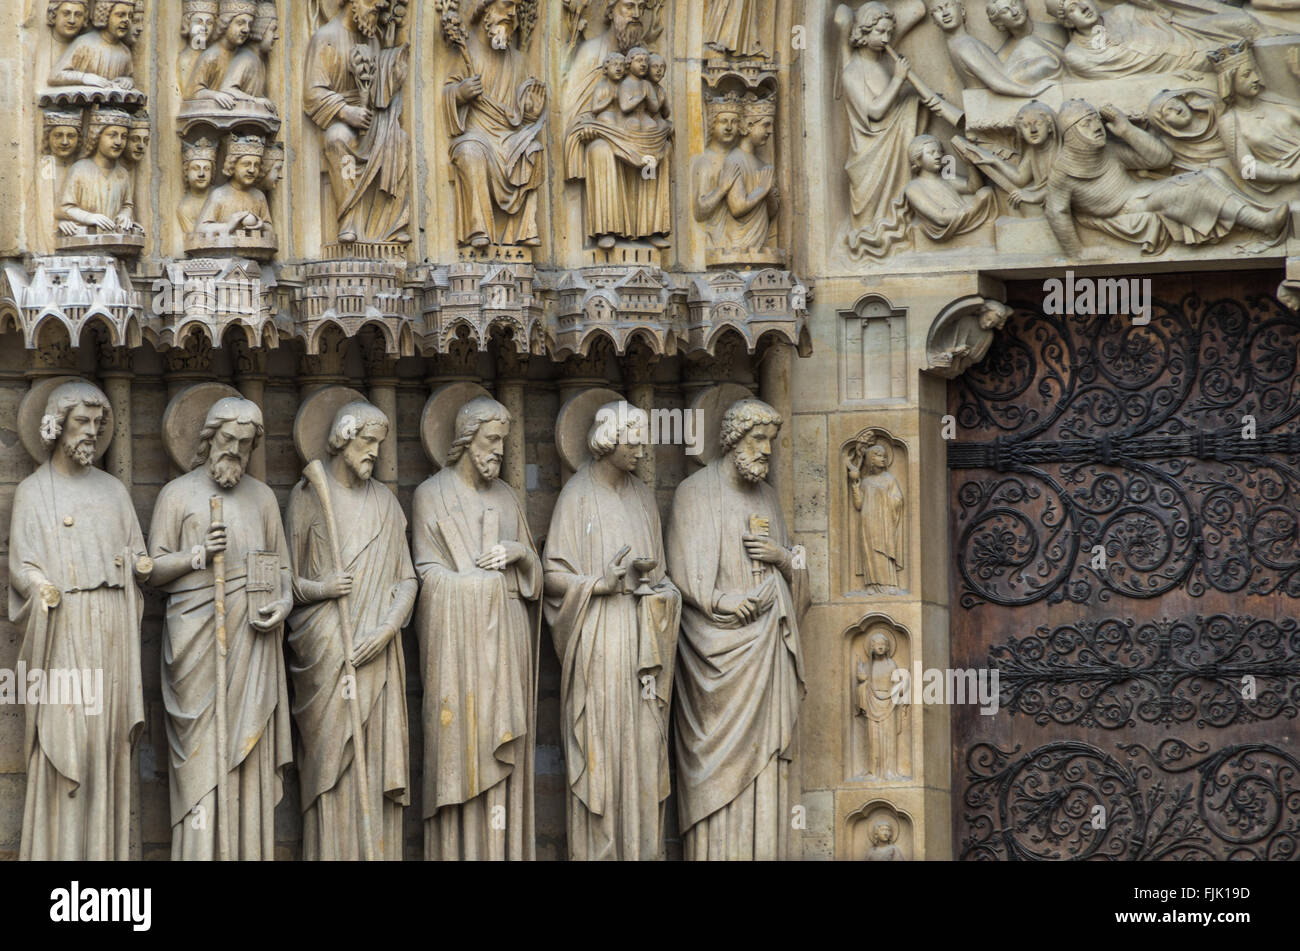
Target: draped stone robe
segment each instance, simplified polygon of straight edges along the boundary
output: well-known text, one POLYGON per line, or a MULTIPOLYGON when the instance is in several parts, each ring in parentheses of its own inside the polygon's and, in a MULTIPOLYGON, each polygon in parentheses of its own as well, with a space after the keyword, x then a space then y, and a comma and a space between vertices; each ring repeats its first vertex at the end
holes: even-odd
POLYGON ((133 57, 131 48, 120 42, 107 39, 103 30, 95 29, 76 37, 68 47, 55 67, 52 84, 58 84, 57 77, 63 72, 92 74, 108 80, 115 80, 131 76, 133 69, 133 57))
POLYGON ((413 504, 413 543, 416 569, 422 584, 417 614, 423 682, 425 858, 430 859, 491 859, 530 860, 535 856, 533 788, 535 733, 535 645, 525 601, 541 597, 542 571, 523 511, 513 491, 499 479, 480 493, 449 466, 418 487, 413 504), (480 570, 473 562, 484 552, 483 531, 486 510, 495 510, 499 541, 519 541, 528 551, 524 558, 501 571, 480 570))
POLYGON ((852 492, 854 505, 859 514, 857 536, 852 547, 852 567, 854 575, 862 578, 864 585, 898 586, 903 562, 903 523, 904 497, 897 479, 886 470, 873 474, 863 473, 852 492))
MULTIPOLYGON (((73 207, 92 214, 102 214, 114 219, 125 210, 134 220, 134 201, 133 178, 127 168, 120 162, 116 162, 107 170, 101 168, 93 158, 84 158, 75 163, 69 171, 63 185, 58 216, 60 220, 69 220, 67 210, 73 207)), ((78 230, 83 231, 88 229, 78 222, 78 230)))
MULTIPOLYGON (((725 242, 726 247, 751 251, 758 251, 768 246, 773 223, 769 193, 746 213, 735 217, 728 212, 725 242)), ((734 179, 732 190, 744 196, 754 192, 759 186, 760 177, 764 170, 771 167, 770 163, 764 161, 751 151, 738 147, 731 150, 726 160, 721 176, 721 180, 734 179)))
POLYGON ((668 716, 682 597, 666 576, 660 521, 652 490, 636 477, 626 473, 614 489, 593 475, 588 462, 564 486, 553 514, 544 559, 545 572, 566 576, 570 583, 565 597, 546 599, 546 615, 562 665, 561 718, 567 784, 566 825, 570 859, 654 860, 662 857, 664 811, 670 790, 668 762, 668 716), (592 592, 608 564, 624 545, 630 545, 624 591, 600 597, 592 592), (650 577, 657 593, 640 598, 631 593, 640 578, 631 561, 644 555, 658 562, 650 577))
POLYGON ((797 617, 808 602, 806 570, 795 570, 793 588, 774 566, 764 566, 758 586, 759 598, 773 597, 771 608, 749 624, 715 610, 719 598, 755 590, 754 566, 742 543, 752 514, 768 518, 773 541, 790 547, 776 490, 763 481, 738 490, 722 467, 735 465, 726 455, 682 482, 676 491, 667 539, 669 575, 683 594, 682 633, 679 645, 674 716, 680 820, 686 859, 774 859, 789 857, 791 810, 799 795, 793 770, 798 710, 805 688, 797 617))
POLYGON ((526 57, 513 47, 498 52, 485 47, 481 31, 475 30, 467 38, 466 54, 473 69, 459 57, 443 89, 443 114, 452 139, 451 155, 457 169, 458 202, 457 207, 458 235, 462 241, 481 233, 497 244, 514 244, 537 237, 537 191, 545 179, 544 145, 541 139, 547 112, 528 122, 523 111, 524 97, 536 80, 529 77, 526 57), (481 75, 484 95, 473 101, 459 104, 456 99, 457 85, 470 75, 481 75), (498 233, 493 208, 499 208, 506 219, 498 233))
POLYGON ((210 497, 222 495, 228 546, 225 555, 227 648, 227 746, 231 816, 220 816, 217 801, 215 678, 216 649, 213 574, 210 558, 204 569, 182 575, 164 588, 168 596, 162 652, 162 694, 167 714, 173 860, 211 860, 218 855, 216 835, 224 822, 231 824, 231 858, 269 861, 274 855, 274 808, 283 796, 283 770, 292 762, 287 685, 282 653, 282 629, 260 632, 249 626, 248 555, 265 551, 279 560, 281 588, 270 595, 272 601, 291 596, 290 561, 275 495, 265 484, 247 475, 231 490, 220 489, 202 466, 164 486, 156 504, 149 536, 154 558, 202 545, 211 522, 210 497))
POLYGON ((48 461, 18 486, 14 497, 9 542, 9 617, 26 629, 18 658, 32 670, 51 671, 86 671, 103 673, 97 703, 83 693, 81 703, 45 703, 27 707, 23 753, 28 775, 19 857, 24 860, 129 860, 131 796, 131 750, 144 722, 139 643, 142 602, 133 574, 134 561, 146 551, 139 524, 125 487, 116 479, 93 466, 74 478, 57 473, 48 461), (47 610, 39 596, 39 579, 43 577, 61 591, 60 605, 47 610))
MULTIPOLYGON (((240 213, 251 213, 264 223, 270 223, 270 211, 268 199, 263 191, 257 187, 239 188, 230 181, 210 191, 199 214, 198 225, 200 230, 206 230, 221 234, 230 234, 227 225, 231 218, 240 213)), ((273 231, 264 234, 269 239, 274 237, 273 231)))
MULTIPOLYGON (((402 812, 409 803, 409 730, 405 695, 406 671, 400 631, 412 616, 418 586, 407 544, 406 519, 392 491, 374 479, 353 490, 328 477, 337 526, 343 571, 353 576, 353 592, 345 599, 301 604, 290 618, 291 673, 295 690, 293 714, 301 740, 298 765, 303 817, 303 858, 310 860, 358 860, 365 856, 349 697, 344 690, 345 663, 340 606, 345 605, 351 619, 355 645, 371 632, 388 624, 399 632, 376 658, 357 669, 353 693, 360 707, 366 763, 374 853, 378 859, 402 859, 402 812)), ((288 530, 297 599, 302 602, 303 582, 324 582, 336 573, 323 508, 314 490, 303 481, 291 493, 288 511, 288 530)))

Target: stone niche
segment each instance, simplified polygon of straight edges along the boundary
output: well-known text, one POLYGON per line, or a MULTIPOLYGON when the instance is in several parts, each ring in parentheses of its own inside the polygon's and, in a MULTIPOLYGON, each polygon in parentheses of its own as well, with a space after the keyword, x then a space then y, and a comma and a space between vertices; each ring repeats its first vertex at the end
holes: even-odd
POLYGON ((861 861, 910 861, 916 858, 913 839, 913 823, 909 814, 896 808, 884 799, 871 799, 848 816, 843 835, 843 859, 861 861))
POLYGON ((907 592, 909 575, 908 541, 909 534, 907 486, 909 470, 907 445, 882 428, 866 427, 840 446, 834 478, 837 493, 841 497, 839 535, 846 542, 839 551, 840 587, 845 596, 864 597, 894 596, 907 592))
POLYGON ((919 726, 920 709, 907 702, 896 703, 895 696, 910 702, 910 681, 900 675, 911 676, 914 650, 908 631, 883 614, 869 614, 844 634, 844 777, 847 782, 876 784, 912 780, 915 774, 912 766, 914 732, 919 726))

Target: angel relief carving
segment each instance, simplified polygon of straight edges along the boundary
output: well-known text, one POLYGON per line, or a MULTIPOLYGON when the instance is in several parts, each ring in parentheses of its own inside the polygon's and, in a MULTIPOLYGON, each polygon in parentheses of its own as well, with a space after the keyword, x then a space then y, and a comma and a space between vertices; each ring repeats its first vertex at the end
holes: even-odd
POLYGON ((1261 250, 1285 239, 1289 224, 1288 204, 1300 196, 1300 101, 1267 91, 1252 43, 1268 37, 1271 75, 1283 67, 1300 78, 1300 47, 1278 46, 1279 32, 1245 11, 1203 12, 1141 0, 1103 4, 1095 0, 1045 0, 1051 23, 1034 22, 1025 0, 988 0, 988 22, 1006 38, 996 49, 967 30, 964 0, 906 0, 889 6, 872 0, 835 11, 840 47, 836 88, 849 117, 849 148, 845 165, 849 206, 841 237, 853 257, 876 257, 932 249, 995 220, 986 246, 1002 251, 1051 253, 1041 242, 1053 240, 1072 258, 1097 245, 1128 245, 1150 255, 1174 246, 1227 243, 1238 254, 1261 250), (964 91, 960 108, 935 92, 953 80, 933 74, 926 83, 896 45, 912 31, 935 30, 946 45, 955 81, 964 91), (966 162, 970 171, 958 173, 952 155, 966 162), (1016 228, 999 220, 1028 219, 1016 228))

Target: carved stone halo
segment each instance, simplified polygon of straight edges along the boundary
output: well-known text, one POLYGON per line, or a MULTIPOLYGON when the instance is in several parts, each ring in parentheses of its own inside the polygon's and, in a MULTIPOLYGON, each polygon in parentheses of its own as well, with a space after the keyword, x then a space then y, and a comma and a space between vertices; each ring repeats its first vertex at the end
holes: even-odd
POLYGON ((301 405, 293 423, 293 441, 298 454, 304 464, 328 459, 328 445, 335 416, 342 407, 353 402, 369 402, 364 395, 352 388, 340 386, 330 386, 313 393, 301 405))
POLYGON ((688 408, 691 413, 701 409, 703 417, 702 431, 698 433, 701 451, 686 458, 703 467, 721 455, 720 436, 722 420, 728 409, 738 400, 755 398, 755 394, 746 387, 735 383, 723 383, 706 388, 696 395, 688 408))
POLYGON ((161 428, 164 446, 170 460, 182 472, 190 472, 203 425, 209 411, 217 401, 229 397, 242 398, 242 394, 232 386, 217 382, 204 382, 192 385, 180 391, 168 404, 162 418, 161 428))
MULTIPOLYGON (((42 421, 50 395, 60 386, 67 383, 88 383, 93 382, 78 376, 59 376, 43 379, 33 384, 20 403, 17 421, 20 437, 25 449, 37 463, 44 463, 51 453, 44 447, 40 433, 42 421)), ((103 458, 113 438, 114 422, 112 409, 109 405, 105 410, 104 422, 96 442, 95 460, 103 458)))
POLYGON ((587 438, 595 419, 597 410, 605 404, 625 399, 622 395, 611 389, 600 387, 594 387, 582 391, 569 398, 561 408, 557 416, 555 427, 556 446, 563 463, 575 472, 592 458, 587 445, 587 438))
POLYGON ((455 420, 460 408, 472 399, 483 396, 492 397, 482 385, 466 381, 445 384, 434 391, 426 403, 421 420, 421 439, 425 452, 429 459, 441 469, 446 465, 447 455, 454 440, 455 420))

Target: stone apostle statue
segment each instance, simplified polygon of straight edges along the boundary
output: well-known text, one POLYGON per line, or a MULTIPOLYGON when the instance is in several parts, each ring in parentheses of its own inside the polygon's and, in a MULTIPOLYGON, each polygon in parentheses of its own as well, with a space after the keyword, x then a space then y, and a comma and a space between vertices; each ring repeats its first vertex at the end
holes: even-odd
POLYGON ((457 183, 458 242, 480 248, 492 244, 537 246, 540 242, 537 220, 537 194, 545 178, 545 154, 542 134, 545 124, 546 84, 528 75, 526 56, 511 42, 519 27, 519 0, 476 0, 468 5, 468 29, 459 43, 463 62, 454 68, 444 87, 444 116, 453 137, 450 152, 457 183))
POLYGON ((20 852, 22 860, 126 860, 130 857, 131 749, 144 723, 139 640, 142 603, 136 584, 151 570, 137 517, 124 485, 92 464, 112 436, 107 397, 91 383, 81 381, 61 383, 49 395, 40 424, 40 443, 52 453, 15 491, 9 540, 9 619, 25 629, 18 662, 28 670, 18 684, 31 704, 31 675, 40 671, 44 690, 27 709, 23 751, 27 777, 20 852))
POLYGON ((681 614, 681 595, 666 575, 659 514, 652 490, 634 474, 648 438, 647 413, 622 401, 600 407, 586 443, 593 456, 564 486, 552 517, 545 555, 546 613, 562 668, 561 725, 566 766, 566 829, 571 860, 652 860, 662 858, 665 805, 669 794, 668 719, 673 666, 681 614), (641 587, 627 570, 635 565, 644 574, 641 587))
POLYGON ((530 860, 534 858, 533 752, 535 744, 535 657, 526 602, 541 597, 543 571, 518 498, 498 476, 512 415, 495 400, 479 396, 459 409, 446 467, 418 487, 413 504, 413 545, 421 586, 418 620, 423 685, 425 858, 429 859, 530 860))
POLYGON ((380 34, 392 17, 384 18, 389 0, 343 0, 336 15, 312 35, 307 50, 303 82, 304 108, 311 121, 321 130, 325 161, 337 214, 339 243, 410 243, 410 169, 409 138, 401 126, 402 92, 409 69, 409 45, 383 46, 380 34), (369 59, 375 63, 374 80, 363 85, 358 82, 356 63, 369 59), (354 56, 358 45, 365 49, 365 57, 354 56))
POLYGON ((158 497, 149 533, 155 567, 152 581, 168 593, 162 663, 162 688, 170 753, 172 860, 212 860, 221 854, 217 836, 225 836, 230 859, 271 860, 274 852, 274 808, 283 796, 282 772, 292 761, 286 679, 282 653, 282 625, 292 607, 290 562, 276 498, 268 486, 245 473, 250 457, 264 430, 261 410, 254 402, 232 397, 213 403, 201 427, 193 470, 167 484, 158 497), (214 556, 224 554, 225 697, 215 690, 218 658, 214 556), (227 763, 218 764, 217 704, 224 702, 227 763), (222 500, 222 520, 212 520, 212 497, 222 500), (219 768, 229 775, 219 784, 219 768))
POLYGON ((674 713, 680 821, 687 860, 749 859, 768 860, 788 858, 792 808, 799 796, 792 770, 798 710, 805 689, 797 620, 807 601, 806 569, 796 570, 777 493, 764 481, 781 418, 773 408, 757 399, 742 399, 726 410, 721 427, 722 456, 682 482, 676 491, 667 539, 669 576, 682 592, 683 610, 674 713))
POLYGON ((402 857, 402 812, 409 803, 408 724, 405 696, 405 665, 400 633, 412 616, 418 586, 406 539, 406 519, 393 492, 372 477, 381 444, 391 429, 386 414, 368 403, 353 402, 337 410, 328 438, 329 458, 323 470, 331 505, 327 512, 314 486, 305 480, 293 489, 288 506, 288 530, 298 608, 290 618, 295 719, 302 742, 298 760, 303 812, 303 858, 310 860, 357 860, 363 857, 362 822, 349 703, 360 703, 374 856, 399 861, 402 857), (349 684, 342 629, 343 611, 349 612, 354 641, 351 660, 356 682, 349 684), (339 542, 341 566, 334 563, 330 539, 332 532, 339 542))

